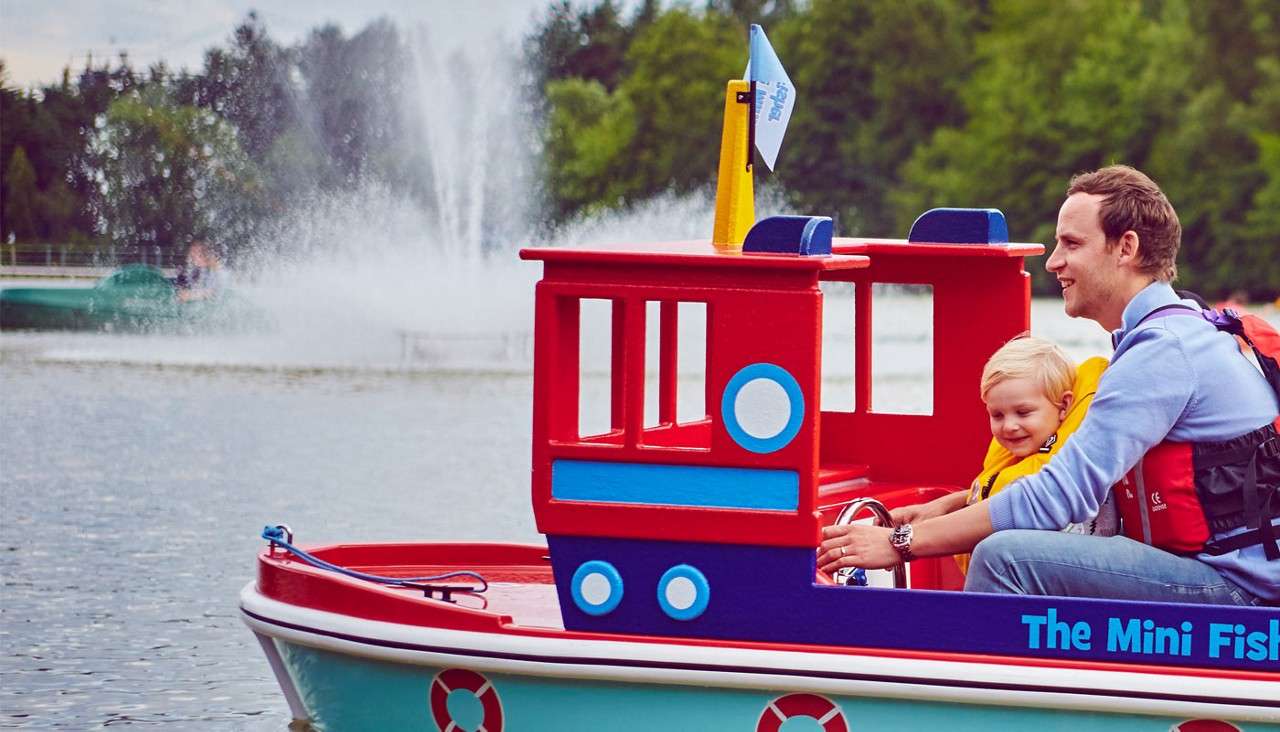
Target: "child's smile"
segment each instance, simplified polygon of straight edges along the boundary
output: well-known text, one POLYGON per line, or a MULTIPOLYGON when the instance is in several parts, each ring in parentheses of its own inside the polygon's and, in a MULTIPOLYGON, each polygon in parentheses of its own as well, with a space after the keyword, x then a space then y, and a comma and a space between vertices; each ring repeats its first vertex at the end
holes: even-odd
POLYGON ((1064 395, 1062 404, 1053 404, 1038 384, 1028 378, 1012 378, 999 382, 990 388, 986 396, 986 402, 992 435, 998 443, 1019 459, 1036 453, 1057 430, 1063 420, 1071 399, 1070 391, 1064 395))

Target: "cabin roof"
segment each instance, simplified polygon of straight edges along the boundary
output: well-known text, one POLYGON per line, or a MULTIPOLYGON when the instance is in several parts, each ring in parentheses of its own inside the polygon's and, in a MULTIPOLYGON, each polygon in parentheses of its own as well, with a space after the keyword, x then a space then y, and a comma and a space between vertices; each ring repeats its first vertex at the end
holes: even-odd
POLYGON ((625 243, 594 245, 587 247, 527 247, 520 250, 521 259, 554 263, 623 265, 643 263, 647 265, 725 269, 739 269, 825 272, 865 269, 871 266, 875 255, 934 257, 1010 258, 1042 255, 1046 249, 1043 244, 1034 243, 978 244, 916 243, 898 239, 834 238, 832 255, 799 256, 792 254, 752 253, 721 249, 704 240, 651 243, 625 243))
POLYGON ((862 255, 889 254, 911 256, 950 256, 992 258, 1003 258, 1037 256, 1045 253, 1044 245, 1037 243, 972 244, 968 243, 921 243, 898 239, 848 238, 839 237, 832 240, 833 253, 837 255, 862 255))
POLYGON ((640 244, 593 245, 589 247, 533 247, 520 249, 520 258, 527 260, 539 260, 550 263, 615 264, 643 263, 648 265, 729 269, 767 269, 793 271, 829 271, 863 269, 869 267, 870 259, 862 254, 840 254, 809 256, 786 254, 747 253, 718 249, 707 240, 640 244))

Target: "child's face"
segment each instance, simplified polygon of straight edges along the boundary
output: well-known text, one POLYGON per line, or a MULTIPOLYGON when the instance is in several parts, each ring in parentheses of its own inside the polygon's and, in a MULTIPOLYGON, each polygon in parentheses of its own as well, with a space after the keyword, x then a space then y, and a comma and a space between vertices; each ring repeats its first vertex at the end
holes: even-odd
POLYGON ((998 443, 1020 459, 1036 453, 1051 435, 1055 433, 1063 420, 1070 397, 1070 392, 1065 396, 1063 404, 1053 404, 1040 387, 1029 379, 1014 378, 999 382, 989 389, 986 399, 991 431, 998 443))

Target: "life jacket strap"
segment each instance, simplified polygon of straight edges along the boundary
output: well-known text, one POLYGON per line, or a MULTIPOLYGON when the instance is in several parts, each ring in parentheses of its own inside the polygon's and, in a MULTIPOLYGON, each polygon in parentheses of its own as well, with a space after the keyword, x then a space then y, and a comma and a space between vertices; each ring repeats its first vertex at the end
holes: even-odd
POLYGON ((1273 523, 1280 518, 1280 486, 1260 486, 1258 482, 1258 466, 1260 455, 1264 460, 1272 453, 1277 440, 1273 433, 1270 438, 1257 446, 1247 464, 1242 485, 1242 512, 1228 518, 1237 520, 1229 521, 1233 526, 1245 526, 1250 530, 1228 538, 1213 540, 1205 544, 1205 552, 1215 556, 1256 544, 1262 544, 1266 558, 1270 561, 1280 560, 1280 533, 1273 523))
POLYGON ((1264 548, 1264 554, 1269 561, 1280 559, 1280 529, 1271 522, 1266 522, 1258 529, 1252 530, 1224 539, 1207 542, 1202 552, 1214 556, 1225 554, 1244 548, 1258 544, 1262 544, 1264 548))

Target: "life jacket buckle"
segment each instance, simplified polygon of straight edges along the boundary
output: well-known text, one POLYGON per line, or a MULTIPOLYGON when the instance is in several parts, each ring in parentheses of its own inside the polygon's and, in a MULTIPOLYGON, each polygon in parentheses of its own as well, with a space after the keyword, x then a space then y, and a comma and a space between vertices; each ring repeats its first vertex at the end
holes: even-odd
POLYGON ((1280 440, 1274 435, 1269 438, 1258 445, 1256 449, 1257 453, 1262 457, 1267 458, 1275 458, 1280 457, 1280 440))

